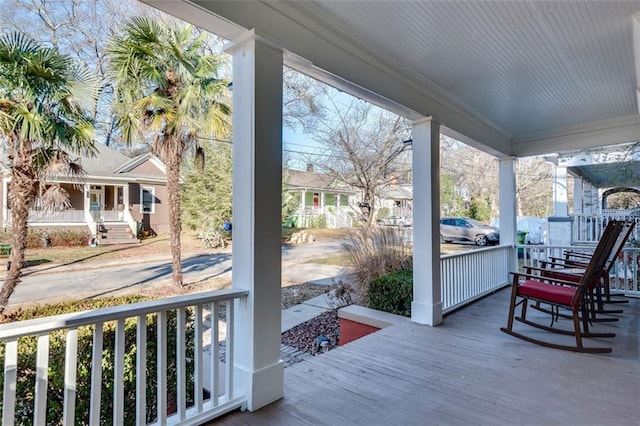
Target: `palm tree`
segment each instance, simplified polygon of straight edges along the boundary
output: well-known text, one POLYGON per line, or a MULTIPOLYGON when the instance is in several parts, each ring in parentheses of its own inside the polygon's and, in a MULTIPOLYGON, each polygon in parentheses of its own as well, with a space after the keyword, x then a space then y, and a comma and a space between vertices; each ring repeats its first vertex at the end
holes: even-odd
POLYGON ((97 80, 84 69, 76 65, 70 57, 60 54, 55 48, 45 47, 22 33, 11 33, 0 36, 0 141, 7 156, 11 173, 8 195, 11 211, 12 248, 10 269, 0 292, 0 313, 6 308, 9 298, 20 281, 26 250, 29 208, 40 198, 46 204, 56 201, 65 203, 65 195, 59 186, 46 186, 46 180, 48 176, 69 172, 76 174, 82 169, 71 161, 70 153, 82 153, 91 154, 95 149, 93 143, 94 130, 85 106, 95 101, 97 93, 97 80))
POLYGON ((191 26, 179 27, 137 16, 127 23, 121 34, 115 36, 109 44, 108 51, 111 73, 114 83, 114 108, 121 134, 127 143, 150 141, 151 152, 164 162, 167 170, 167 185, 173 271, 172 280, 178 286, 183 285, 180 256, 181 208, 180 173, 184 155, 192 147, 197 146, 199 138, 219 138, 226 135, 230 129, 229 110, 224 101, 228 82, 216 77, 222 64, 221 57, 205 53, 207 33, 198 34, 191 26))

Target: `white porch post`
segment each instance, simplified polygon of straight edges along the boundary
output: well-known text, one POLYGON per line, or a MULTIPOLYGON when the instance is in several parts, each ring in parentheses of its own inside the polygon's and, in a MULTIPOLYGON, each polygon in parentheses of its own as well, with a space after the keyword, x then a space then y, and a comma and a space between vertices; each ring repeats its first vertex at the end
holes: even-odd
POLYGON ((583 214, 584 210, 583 191, 584 193, 583 179, 580 177, 574 177, 574 198, 572 212, 575 214, 583 214))
POLYGON ((573 241, 571 217, 568 216, 568 202, 567 179, 567 171, 566 167, 557 165, 557 161, 553 170, 553 187, 554 215, 548 218, 548 240, 550 245, 571 245, 573 241))
POLYGON ((90 210, 90 184, 86 183, 83 185, 84 199, 84 203, 83 207, 85 212, 85 216, 87 215, 90 210))
MULTIPOLYGON (((499 204, 500 226, 500 245, 514 246, 516 242, 517 222, 516 180, 514 167, 515 163, 514 157, 508 157, 499 159, 499 204)), ((517 260, 516 256, 512 256, 510 262, 513 269, 517 269, 517 260)))
POLYGON ((585 185, 585 193, 584 197, 585 201, 584 213, 592 214, 596 214, 601 212, 601 207, 599 203, 598 194, 598 189, 588 181, 585 185))
POLYGON ((307 223, 306 214, 306 189, 305 189, 301 191, 300 212, 300 218, 297 224, 298 227, 305 227, 307 223))
POLYGON ((130 198, 129 185, 127 184, 125 185, 123 185, 123 209, 128 210, 128 206, 130 205, 130 198))
POLYGON ((553 173, 553 184, 554 206, 554 216, 559 217, 564 217, 568 216, 568 203, 567 180, 567 171, 566 167, 555 165, 553 173))
POLYGON ((232 288, 249 290, 248 298, 236 302, 236 315, 234 324, 235 343, 234 389, 247 396, 247 409, 254 410, 283 397, 284 369, 280 359, 281 323, 281 211, 282 169, 282 88, 283 54, 281 50, 272 46, 252 30, 233 42, 228 50, 233 56, 233 206, 234 224, 233 233, 232 288))
POLYGON ((413 300, 411 307, 411 320, 417 323, 435 326, 442 323, 442 303, 440 279, 440 240, 439 236, 440 182, 440 124, 430 118, 426 118, 413 122, 413 141, 412 146, 414 211, 419 213, 414 215, 413 235, 414 247, 414 277, 413 300))

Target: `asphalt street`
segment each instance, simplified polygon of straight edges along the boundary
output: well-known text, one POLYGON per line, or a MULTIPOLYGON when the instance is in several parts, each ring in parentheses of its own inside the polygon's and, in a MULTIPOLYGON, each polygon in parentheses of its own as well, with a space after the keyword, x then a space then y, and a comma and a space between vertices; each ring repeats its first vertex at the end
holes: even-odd
MULTIPOLYGON (((87 298, 114 295, 133 290, 166 285, 170 283, 172 269, 170 256, 165 258, 146 258, 137 263, 102 264, 88 265, 57 265, 50 267, 43 267, 33 270, 26 269, 22 281, 17 287, 10 300, 10 306, 36 302, 63 300, 70 298, 87 298)), ((311 259, 340 253, 341 241, 326 241, 293 246, 283 246, 282 253, 282 284, 287 284, 318 281, 326 281, 342 273, 341 267, 308 263, 311 259)), ((182 262, 184 283, 191 283, 218 278, 230 278, 232 270, 232 257, 230 253, 215 253, 217 254, 197 255, 184 257, 182 262)))

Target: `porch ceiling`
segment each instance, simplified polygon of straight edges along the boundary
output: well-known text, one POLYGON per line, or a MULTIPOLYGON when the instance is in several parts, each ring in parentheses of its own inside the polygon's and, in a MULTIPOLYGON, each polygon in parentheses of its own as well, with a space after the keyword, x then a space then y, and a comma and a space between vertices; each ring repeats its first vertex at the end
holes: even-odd
POLYGON ((640 10, 640 1, 419 1, 410 2, 312 1, 191 1, 144 0, 231 40, 250 28, 290 52, 286 58, 289 65, 412 118, 431 115, 443 124, 451 135, 494 154, 519 156, 550 153, 640 140, 640 119, 637 102, 638 22, 635 16, 640 10))

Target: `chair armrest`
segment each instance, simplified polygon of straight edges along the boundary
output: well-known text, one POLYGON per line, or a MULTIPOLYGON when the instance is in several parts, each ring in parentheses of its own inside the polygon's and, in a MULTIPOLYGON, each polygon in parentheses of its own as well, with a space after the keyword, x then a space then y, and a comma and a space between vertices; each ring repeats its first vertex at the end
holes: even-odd
POLYGON ((555 274, 561 274, 565 276, 570 276, 578 278, 581 278, 583 274, 575 273, 571 272, 567 272, 557 269, 553 269, 541 268, 530 266, 524 266, 525 270, 525 274, 530 276, 537 277, 541 280, 559 280, 564 281, 570 283, 566 285, 577 286, 580 284, 576 282, 572 282, 551 276, 544 275, 544 273, 555 274), (534 274, 530 271, 538 271, 538 274, 534 274))
POLYGON ((549 283, 576 287, 580 285, 577 283, 565 280, 549 277, 518 272, 510 272, 514 277, 514 284, 517 284, 519 278, 523 277, 538 281, 551 282, 549 283))
POLYGON ((590 254, 588 254, 581 252, 571 250, 567 250, 563 253, 565 253, 565 256, 569 256, 574 257, 585 259, 589 259, 593 256, 590 254))
MULTIPOLYGON (((549 257, 549 259, 553 260, 555 262, 547 262, 545 263, 550 263, 561 264, 557 262, 560 262, 566 265, 578 266, 582 266, 584 267, 588 266, 588 262, 584 262, 577 260, 553 257, 549 257)), ((546 262, 544 261, 539 261, 542 262, 546 262)))

